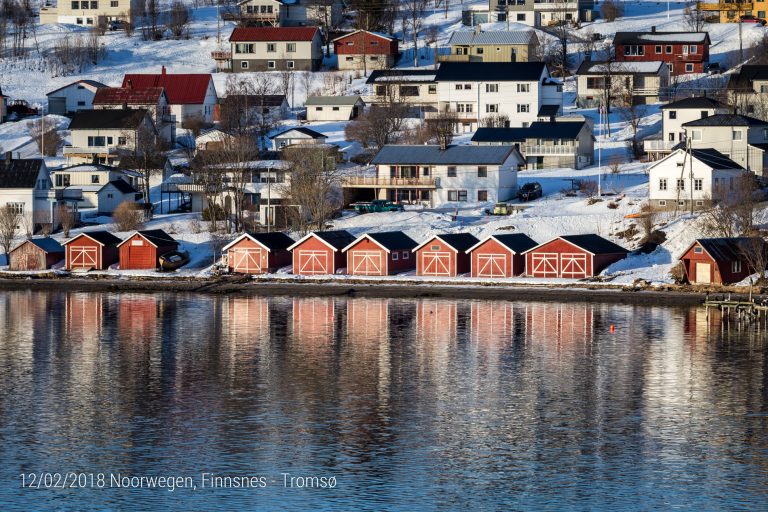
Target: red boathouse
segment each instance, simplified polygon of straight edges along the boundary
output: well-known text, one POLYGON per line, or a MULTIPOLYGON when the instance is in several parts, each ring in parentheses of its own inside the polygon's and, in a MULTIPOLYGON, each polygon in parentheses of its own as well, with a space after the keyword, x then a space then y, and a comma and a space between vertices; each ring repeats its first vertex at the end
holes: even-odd
POLYGON ((511 277, 522 274, 525 269, 525 258, 521 254, 537 245, 535 241, 526 235, 521 233, 498 234, 487 237, 466 251, 471 257, 471 276, 477 278, 496 278, 511 277))
POLYGON ((318 275, 335 274, 338 269, 345 267, 346 261, 343 249, 355 240, 354 236, 344 230, 337 230, 333 231, 322 231, 310 233, 286 249, 292 252, 293 274, 300 275, 318 275))
MULTIPOLYGON (((734 238, 719 238, 697 239, 683 254, 680 259, 683 265, 686 277, 691 284, 730 284, 739 282, 755 272, 764 269, 755 269, 753 264, 750 264, 750 256, 761 251, 765 254, 768 250, 768 245, 761 238, 753 237, 738 237, 734 238)), ((765 261, 765 258, 753 257, 753 261, 765 261)))
POLYGON ((526 275, 538 278, 566 278, 581 279, 595 276, 611 264, 626 257, 628 251, 622 247, 598 235, 592 234, 576 235, 561 236, 537 246, 524 252, 526 263, 526 275))
POLYGON ((453 277, 470 271, 470 257, 466 251, 480 241, 476 237, 468 233, 449 234, 435 235, 414 249, 416 256, 417 264, 416 268, 418 276, 453 277))
POLYGON ((162 230, 150 230, 136 231, 119 244, 119 261, 121 270, 137 270, 156 269, 159 265, 159 257, 170 252, 177 250, 179 244, 173 238, 162 230))
POLYGON ((237 238, 222 249, 227 255, 228 268, 232 272, 248 274, 261 274, 273 271, 279 268, 291 265, 292 256, 288 249, 295 241, 281 232, 270 232, 268 233, 246 233, 237 238))
POLYGON ((65 266, 66 270, 81 269, 89 269, 102 270, 119 261, 119 253, 118 246, 122 240, 107 231, 100 230, 81 233, 63 243, 65 250, 65 266))
POLYGON ((418 244, 404 233, 400 231, 393 232, 371 233, 365 234, 344 248, 347 258, 347 273, 351 275, 367 275, 382 276, 391 275, 415 269, 415 258, 412 251, 418 244))

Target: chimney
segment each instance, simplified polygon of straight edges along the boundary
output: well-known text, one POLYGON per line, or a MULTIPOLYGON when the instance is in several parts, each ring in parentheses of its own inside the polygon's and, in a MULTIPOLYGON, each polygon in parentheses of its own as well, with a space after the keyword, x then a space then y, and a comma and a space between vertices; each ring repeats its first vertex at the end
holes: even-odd
POLYGON ((652 26, 651 29, 651 31, 652 33, 656 33, 656 26, 652 26))
POLYGON ((128 80, 127 81, 127 88, 129 89, 133 89, 133 87, 132 80, 130 79, 128 80))
POLYGON ((446 149, 446 141, 445 137, 442 136, 438 138, 438 140, 440 151, 445 151, 446 149))
POLYGON ((5 154, 5 159, 6 165, 10 165, 12 161, 13 158, 12 151, 7 151, 5 154))
POLYGON ((477 36, 478 35, 482 32, 481 25, 479 22, 474 28, 474 32, 477 36))
MULTIPOLYGON (((164 65, 163 65, 161 69, 161 73, 164 77, 166 74, 166 69, 164 65)), ((655 32, 655 27, 654 30, 655 32)))

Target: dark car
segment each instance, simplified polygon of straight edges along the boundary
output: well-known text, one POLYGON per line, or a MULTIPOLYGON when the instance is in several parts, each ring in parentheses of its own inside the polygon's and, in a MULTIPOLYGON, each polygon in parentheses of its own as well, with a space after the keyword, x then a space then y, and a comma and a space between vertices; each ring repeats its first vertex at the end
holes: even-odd
POLYGON ((529 201, 538 198, 542 197, 543 194, 541 186, 538 182, 531 182, 523 185, 519 190, 517 196, 521 201, 529 201))
POLYGON ((112 20, 109 25, 109 30, 111 31, 122 30, 126 30, 128 25, 126 21, 122 20, 112 20))

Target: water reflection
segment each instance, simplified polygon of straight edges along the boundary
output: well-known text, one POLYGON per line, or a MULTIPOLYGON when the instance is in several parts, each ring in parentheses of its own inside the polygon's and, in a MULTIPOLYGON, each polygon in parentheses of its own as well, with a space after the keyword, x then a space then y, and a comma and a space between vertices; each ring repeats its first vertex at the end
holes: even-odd
POLYGON ((0 295, 0 411, 1 502, 19 510, 36 509, 46 503, 63 508, 216 508, 224 499, 230 507, 358 509, 552 508, 638 508, 763 506, 768 478, 768 362, 764 327, 731 327, 702 309, 482 301, 313 298, 211 297, 181 295, 11 292, 0 295), (240 490, 171 493, 145 490, 73 491, 29 491, 18 488, 19 472, 70 470, 180 475, 263 473, 280 482, 281 471, 337 476, 337 489, 290 490, 274 483, 257 495, 240 490))

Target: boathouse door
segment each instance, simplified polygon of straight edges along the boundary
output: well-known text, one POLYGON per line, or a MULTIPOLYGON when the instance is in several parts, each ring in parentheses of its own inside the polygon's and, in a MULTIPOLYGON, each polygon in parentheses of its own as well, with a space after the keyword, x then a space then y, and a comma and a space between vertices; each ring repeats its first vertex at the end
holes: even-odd
POLYGON ((704 284, 711 284, 711 264, 704 262, 696 262, 695 273, 695 283, 704 284))

